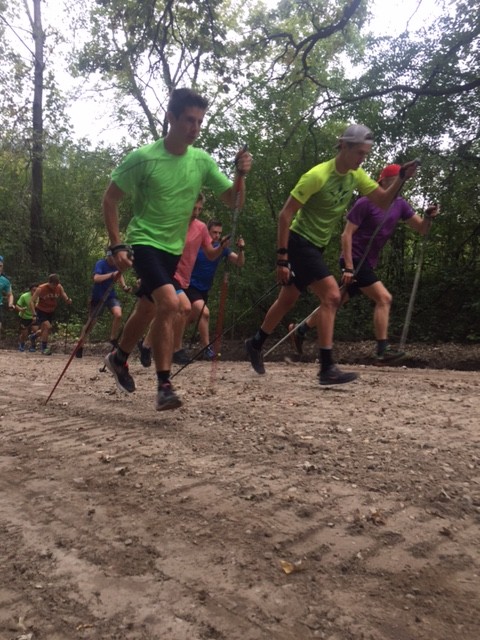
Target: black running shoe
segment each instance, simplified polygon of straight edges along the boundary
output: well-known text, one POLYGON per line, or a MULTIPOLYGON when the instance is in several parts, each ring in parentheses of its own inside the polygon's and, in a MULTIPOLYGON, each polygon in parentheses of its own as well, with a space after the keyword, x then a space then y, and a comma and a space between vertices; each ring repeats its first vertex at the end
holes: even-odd
POLYGON ((303 355, 303 344, 306 336, 303 336, 298 333, 298 326, 296 327, 293 323, 288 326, 289 333, 292 332, 290 337, 292 344, 299 355, 303 355))
POLYGON ((247 339, 244 344, 245 344, 245 349, 252 365, 253 369, 260 375, 265 374, 265 369, 263 361, 263 356, 261 350, 255 349, 252 343, 252 339, 247 339))
POLYGON ((181 349, 173 353, 173 358, 172 358, 174 363, 180 365, 185 365, 190 363, 191 361, 186 352, 185 349, 181 349))
POLYGON ((388 345, 382 354, 376 354, 375 357, 376 364, 380 365, 385 364, 399 360, 405 357, 406 353, 403 351, 395 349, 388 345))
POLYGON ((121 391, 131 393, 135 390, 135 383, 133 377, 130 375, 127 363, 119 364, 115 361, 115 352, 111 352, 106 356, 104 360, 106 367, 113 375, 115 379, 117 388, 121 391))
POLYGON ((172 410, 178 408, 182 405, 182 401, 180 399, 176 394, 170 382, 167 382, 160 385, 158 391, 156 401, 156 407, 157 411, 172 410))
POLYGON ((319 377, 320 385, 330 385, 343 384, 351 382, 357 379, 358 375, 352 372, 342 372, 336 365, 332 365, 325 371, 319 373, 319 377))
POLYGON ((82 358, 83 356, 83 347, 79 347, 76 351, 75 356, 77 358, 82 358))
POLYGON ((140 354, 140 361, 143 367, 147 368, 151 366, 152 358, 151 349, 143 346, 143 340, 139 340, 137 344, 140 354))

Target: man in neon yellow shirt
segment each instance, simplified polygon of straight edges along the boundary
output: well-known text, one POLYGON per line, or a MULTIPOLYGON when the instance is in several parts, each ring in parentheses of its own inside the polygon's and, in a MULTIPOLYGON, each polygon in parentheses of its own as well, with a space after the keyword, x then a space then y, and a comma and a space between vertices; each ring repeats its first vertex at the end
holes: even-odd
POLYGON ((269 310, 256 334, 245 342, 246 352, 255 371, 259 374, 266 373, 261 350, 265 341, 282 319, 294 306, 302 292, 308 287, 318 298, 321 304, 317 317, 317 328, 320 348, 319 359, 321 364, 319 379, 321 385, 349 383, 358 377, 355 373, 341 371, 334 363, 332 353, 335 316, 341 300, 339 287, 322 257, 323 251, 329 242, 335 225, 345 212, 355 189, 383 209, 387 209, 405 180, 413 175, 416 166, 414 162, 405 165, 396 180, 385 190, 360 167, 370 151, 373 143, 373 136, 370 130, 362 125, 355 124, 348 127, 338 141, 338 152, 335 157, 314 167, 302 176, 290 194, 279 215, 277 242, 277 279, 282 286, 278 297, 269 310))
MULTIPOLYGON (((205 99, 189 89, 176 89, 172 93, 167 109, 169 128, 166 137, 132 152, 114 172, 103 199, 103 211, 112 251, 118 270, 123 271, 133 265, 141 282, 139 301, 125 326, 117 350, 106 357, 106 366, 112 373, 120 390, 130 392, 135 391, 135 384, 128 370, 127 359, 151 322, 152 348, 158 380, 157 410, 174 409, 182 405, 170 382, 170 373, 173 350, 173 324, 180 305, 172 279, 182 253, 192 210, 199 193, 204 189, 209 189, 231 208, 235 205, 237 189, 228 178, 221 173, 213 159, 205 152, 192 146, 199 134, 208 104, 205 99), (127 193, 133 198, 133 216, 128 226, 126 239, 133 249, 133 262, 127 246, 122 244, 119 228, 118 204, 127 193)), ((236 184, 240 193, 240 204, 244 201, 244 179, 251 166, 251 155, 243 150, 237 154, 236 165, 237 169, 236 184)))

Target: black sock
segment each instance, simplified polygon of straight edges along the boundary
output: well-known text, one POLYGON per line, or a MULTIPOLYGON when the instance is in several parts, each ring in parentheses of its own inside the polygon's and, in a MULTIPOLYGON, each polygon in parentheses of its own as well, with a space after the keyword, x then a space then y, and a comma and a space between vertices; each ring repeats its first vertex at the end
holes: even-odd
POLYGON ((260 327, 257 332, 252 339, 252 345, 255 349, 260 350, 262 349, 264 343, 269 336, 269 334, 265 333, 260 327))
POLYGON ((296 331, 301 337, 305 337, 310 328, 306 323, 307 322, 303 321, 297 326, 296 331))
POLYGON ((330 368, 333 364, 332 349, 320 348, 319 353, 319 357, 321 365, 321 371, 325 371, 330 368))
POLYGON ((383 339, 385 340, 377 340, 377 354, 379 355, 383 355, 388 345, 388 339, 383 339))
POLYGON ((159 388, 162 384, 169 382, 170 375, 170 371, 157 371, 157 376, 158 384, 159 388))
POLYGON ((120 364, 125 364, 129 356, 129 354, 124 351, 119 347, 118 347, 115 353, 114 357, 116 361, 120 364))

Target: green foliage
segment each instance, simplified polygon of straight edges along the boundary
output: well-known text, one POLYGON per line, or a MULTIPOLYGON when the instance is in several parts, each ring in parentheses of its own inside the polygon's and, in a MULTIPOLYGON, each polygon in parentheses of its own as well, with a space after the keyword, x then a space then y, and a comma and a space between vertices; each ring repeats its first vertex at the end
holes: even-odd
MULTIPOLYGON (((118 120, 139 145, 166 132, 165 109, 170 90, 177 86, 192 86, 209 97, 210 105, 199 144, 213 155, 227 174, 233 174, 232 161, 238 148, 246 142, 256 162, 247 182, 248 198, 236 227, 246 240, 246 266, 240 271, 230 268, 230 294, 225 327, 239 319, 234 333, 237 337, 257 328, 276 293, 274 265, 278 212, 302 172, 333 155, 337 136, 348 122, 363 122, 375 132, 376 145, 364 167, 375 177, 383 164, 420 157, 423 166, 404 194, 419 212, 431 201, 440 202, 442 210, 425 247, 423 269, 410 330, 411 338, 426 340, 479 340, 480 335, 478 287, 473 284, 480 281, 479 90, 480 57, 478 11, 474 0, 463 0, 447 6, 434 26, 388 38, 368 33, 369 3, 364 1, 283 0, 273 7, 256 2, 232 0, 98 1, 81 0, 70 15, 81 45, 72 48, 71 69, 80 79, 95 74, 99 91, 107 89, 118 120)), ((49 272, 58 272, 74 304, 69 322, 79 329, 85 316, 92 266, 102 254, 106 241, 100 202, 111 171, 128 148, 91 148, 86 141, 73 142, 65 114, 66 99, 48 63, 45 75, 44 212, 42 238, 45 251, 43 273, 33 271, 29 257, 31 130, 30 62, 0 40, 0 125, 0 209, 2 237, 0 249, 17 293, 32 280, 44 280, 49 272)), ((391 336, 400 336, 418 259, 421 238, 401 225, 382 255, 378 273, 394 296, 391 336)), ((372 311, 370 301, 360 295, 338 313, 336 336, 341 339, 372 338, 372 311)), ((305 295, 277 333, 281 335, 290 319, 302 319, 318 304, 312 296, 305 295)), ((232 226, 231 212, 208 194, 207 211, 222 220, 226 231, 232 226)), ((337 276, 341 221, 324 256, 337 276)), ((214 325, 221 277, 220 272, 210 298, 214 325)), ((121 206, 121 225, 124 230, 131 215, 131 203, 126 199, 121 206)), ((93 334, 103 338, 108 330, 109 319, 106 313, 93 334)), ((66 320, 66 307, 59 307, 59 320, 66 320)))

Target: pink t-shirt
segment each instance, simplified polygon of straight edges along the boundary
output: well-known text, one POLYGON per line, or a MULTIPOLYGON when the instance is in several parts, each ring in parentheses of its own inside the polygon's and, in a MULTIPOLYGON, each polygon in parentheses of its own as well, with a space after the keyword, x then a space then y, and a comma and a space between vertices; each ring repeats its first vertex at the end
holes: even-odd
POLYGON ((175 279, 180 285, 184 289, 188 288, 190 281, 192 271, 200 248, 211 247, 212 240, 205 223, 195 218, 189 225, 184 248, 174 276, 175 279))

